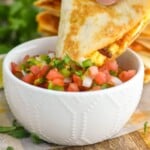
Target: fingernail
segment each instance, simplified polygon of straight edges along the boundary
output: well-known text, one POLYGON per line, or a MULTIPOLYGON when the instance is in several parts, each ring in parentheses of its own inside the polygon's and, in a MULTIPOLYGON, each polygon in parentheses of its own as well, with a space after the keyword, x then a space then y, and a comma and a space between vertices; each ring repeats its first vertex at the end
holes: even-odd
POLYGON ((111 5, 117 2, 117 0, 98 0, 96 1, 104 5, 111 5))

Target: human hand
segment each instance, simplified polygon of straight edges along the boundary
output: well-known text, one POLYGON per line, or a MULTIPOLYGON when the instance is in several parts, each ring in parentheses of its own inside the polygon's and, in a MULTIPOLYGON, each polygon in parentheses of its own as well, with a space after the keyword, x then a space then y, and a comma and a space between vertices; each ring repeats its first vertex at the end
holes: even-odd
POLYGON ((119 0, 97 0, 97 2, 101 3, 99 4, 107 5, 111 5, 117 2, 119 0))

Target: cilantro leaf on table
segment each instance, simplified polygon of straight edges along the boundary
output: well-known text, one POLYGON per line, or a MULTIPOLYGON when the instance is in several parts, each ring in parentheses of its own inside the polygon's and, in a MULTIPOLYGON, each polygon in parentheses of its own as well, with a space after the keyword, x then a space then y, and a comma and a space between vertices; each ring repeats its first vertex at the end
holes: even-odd
POLYGON ((37 31, 37 24, 35 19, 38 12, 38 9, 33 6, 33 2, 36 0, 14 0, 12 4, 8 5, 5 4, 0 2, 0 54, 5 53, 7 53, 10 49, 23 42, 39 37, 39 35, 37 31))
MULTIPOLYGON (((20 123, 15 120, 12 122, 12 126, 0 126, 0 133, 2 134, 6 134, 18 139, 21 139, 30 137, 32 141, 34 144, 39 144, 44 143, 46 142, 39 138, 39 136, 37 134, 28 132, 20 123)), ((9 149, 11 150, 10 147, 9 149)))
POLYGON ((10 146, 8 146, 6 150, 14 150, 14 148, 10 146))

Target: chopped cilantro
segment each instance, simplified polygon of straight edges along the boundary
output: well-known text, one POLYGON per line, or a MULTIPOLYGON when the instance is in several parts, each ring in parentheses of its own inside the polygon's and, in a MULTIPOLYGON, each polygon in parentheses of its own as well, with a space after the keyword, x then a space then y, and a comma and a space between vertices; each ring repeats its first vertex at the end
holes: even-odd
POLYGON ((88 59, 82 62, 82 66, 85 68, 87 68, 93 65, 92 64, 92 63, 90 59, 88 59))
POLYGON ((6 150, 14 150, 14 148, 12 146, 8 146, 6 150))
POLYGON ((118 74, 116 71, 110 70, 110 73, 111 75, 116 77, 118 74))
POLYGON ((144 134, 146 134, 148 126, 148 122, 146 121, 144 124, 144 134))
POLYGON ((107 84, 102 84, 101 87, 101 89, 104 89, 112 87, 110 86, 112 85, 105 83, 107 84))
MULTIPOLYGON (((0 127, 0 133, 7 134, 13 137, 20 139, 30 137, 33 143, 38 144, 39 144, 45 141, 43 141, 43 140, 38 137, 35 133, 30 133, 22 126, 15 120, 14 120, 12 124, 12 126, 8 127, 0 127)), ((14 150, 14 148, 10 146, 8 146, 6 150, 14 150)))
POLYGON ((31 138, 32 142, 36 144, 40 144, 43 143, 43 140, 38 137, 35 133, 31 133, 31 138))

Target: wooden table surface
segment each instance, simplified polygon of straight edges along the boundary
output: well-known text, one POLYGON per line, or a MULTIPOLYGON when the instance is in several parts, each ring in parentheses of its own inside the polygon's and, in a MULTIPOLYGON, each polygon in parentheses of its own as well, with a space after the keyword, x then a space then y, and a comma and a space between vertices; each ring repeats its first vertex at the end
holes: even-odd
POLYGON ((150 150, 146 144, 138 131, 136 131, 136 132, 122 136, 121 137, 110 140, 105 141, 94 145, 85 146, 81 147, 71 147, 60 149, 63 150, 150 150))

